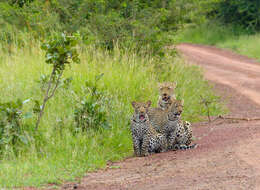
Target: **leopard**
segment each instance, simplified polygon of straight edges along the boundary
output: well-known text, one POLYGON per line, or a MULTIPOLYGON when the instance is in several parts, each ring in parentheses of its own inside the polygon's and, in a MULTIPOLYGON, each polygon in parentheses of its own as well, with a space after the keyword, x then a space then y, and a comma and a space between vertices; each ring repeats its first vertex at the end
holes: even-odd
POLYGON ((192 130, 190 122, 186 121, 183 122, 181 119, 181 115, 183 111, 184 100, 175 100, 169 108, 165 110, 163 110, 160 108, 149 108, 148 113, 148 117, 150 121, 153 128, 158 132, 165 135, 167 142, 167 150, 173 150, 182 149, 182 150, 194 148, 195 144, 190 146, 192 138, 192 130))
POLYGON ((183 108, 184 101, 182 100, 183 101, 178 101, 169 108, 167 115, 167 123, 165 127, 166 128, 173 128, 174 130, 170 140, 169 149, 174 150, 179 150, 177 149, 185 150, 195 148, 197 147, 197 144, 192 144, 191 146, 192 140, 192 130, 191 123, 187 121, 182 121, 181 116, 183 108))
POLYGON ((138 102, 134 101, 133 100, 132 105, 134 109, 134 113, 131 120, 131 130, 133 143, 134 153, 137 156, 148 156, 155 153, 158 153, 167 151, 167 142, 166 137, 162 134, 159 133, 152 127, 147 114, 149 108, 151 104, 151 101, 143 102, 138 102))
POLYGON ((174 92, 177 85, 177 82, 163 82, 158 84, 159 90, 159 96, 158 103, 158 107, 164 110, 168 109, 169 106, 175 101, 176 101, 176 97, 174 92))

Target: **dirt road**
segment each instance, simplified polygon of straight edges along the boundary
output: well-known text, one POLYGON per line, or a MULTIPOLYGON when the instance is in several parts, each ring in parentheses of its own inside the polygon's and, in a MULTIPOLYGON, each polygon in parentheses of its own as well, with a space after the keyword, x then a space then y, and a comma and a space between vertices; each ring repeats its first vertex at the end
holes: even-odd
MULTIPOLYGON (((143 158, 129 158, 122 162, 114 163, 110 164, 106 169, 87 174, 80 183, 66 184, 61 189, 71 189, 106 190, 113 189, 117 190, 121 189, 136 190, 168 190, 187 189, 196 190, 213 189, 240 190, 260 189, 260 121, 252 121, 218 120, 210 124, 197 123, 193 128, 195 137, 197 138, 198 148, 191 150, 170 152, 158 154, 143 158)), ((177 48, 189 62, 195 63, 201 65, 205 70, 205 76, 215 87, 217 93, 222 96, 227 103, 231 111, 230 116, 238 117, 251 118, 260 117, 260 63, 245 57, 234 54, 230 52, 204 46, 185 44, 181 44, 177 48)))

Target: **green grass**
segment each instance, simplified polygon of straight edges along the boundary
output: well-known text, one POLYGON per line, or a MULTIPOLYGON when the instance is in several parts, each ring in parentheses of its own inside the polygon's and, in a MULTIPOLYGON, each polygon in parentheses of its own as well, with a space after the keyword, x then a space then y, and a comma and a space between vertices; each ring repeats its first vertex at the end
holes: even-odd
MULTIPOLYGON (((57 184, 83 176, 87 171, 91 171, 105 166, 108 160, 115 161, 133 154, 131 138, 129 127, 129 120, 133 111, 130 102, 134 100, 141 101, 152 100, 154 107, 158 98, 157 83, 163 81, 178 81, 177 97, 185 99, 185 110, 182 117, 193 122, 201 120, 206 114, 205 108, 200 102, 200 95, 214 101, 219 99, 213 94, 210 86, 203 78, 201 70, 196 66, 187 65, 179 58, 167 57, 159 60, 145 55, 137 55, 131 52, 123 53, 116 49, 112 54, 89 47, 82 49, 80 55, 82 62, 78 65, 74 65, 64 73, 64 77, 73 76, 72 86, 68 89, 60 89, 54 97, 48 104, 39 129, 39 136, 34 133, 35 118, 24 119, 23 129, 31 141, 26 145, 19 145, 19 152, 17 156, 7 151, 2 157, 0 163, 0 188, 34 186, 38 187, 50 183, 57 184), (108 119, 111 125, 111 129, 96 132, 91 130, 87 132, 74 135, 70 129, 74 127, 73 118, 73 112, 77 101, 71 90, 84 96, 82 88, 86 80, 94 80, 95 74, 104 73, 104 77, 99 81, 99 89, 106 93, 109 98, 109 105, 107 105, 108 119), (63 126, 57 121, 62 120, 63 126)), ((5 44, 0 51, 0 102, 5 102, 19 98, 23 100, 30 99, 31 101, 24 105, 23 112, 31 111, 33 104, 33 99, 42 99, 43 95, 40 89, 38 81, 41 74, 49 74, 52 68, 44 62, 44 53, 39 47, 40 45, 35 42, 27 45, 23 48, 16 45, 9 46, 5 44)), ((211 104, 211 115, 217 115, 223 112, 222 106, 218 101, 211 104)))
POLYGON ((175 38, 178 43, 184 42, 201 44, 214 45, 224 42, 230 39, 231 40, 235 40, 239 38, 237 37, 245 33, 245 31, 241 28, 237 26, 229 26, 216 22, 212 22, 210 23, 206 23, 198 25, 193 24, 187 25, 181 30, 178 33, 175 38))
POLYGON ((236 38, 238 39, 228 39, 225 41, 221 43, 216 44, 217 46, 218 47, 223 48, 230 49, 242 55, 245 55, 249 57, 257 59, 259 62, 260 60, 260 53, 259 55, 260 49, 260 45, 259 47, 260 39, 260 34, 255 34, 251 35, 242 35, 238 37, 236 38))
POLYGON ((240 54, 245 55, 249 57, 258 59, 260 62, 260 46, 258 45, 260 41, 260 34, 249 34, 244 30, 239 27, 222 25, 218 23, 212 23, 210 24, 203 24, 198 26, 194 25, 189 26, 185 27, 182 31, 179 31, 179 33, 176 37, 176 41, 179 43, 185 42, 190 43, 199 44, 212 45, 221 48, 229 49, 234 51, 240 54))

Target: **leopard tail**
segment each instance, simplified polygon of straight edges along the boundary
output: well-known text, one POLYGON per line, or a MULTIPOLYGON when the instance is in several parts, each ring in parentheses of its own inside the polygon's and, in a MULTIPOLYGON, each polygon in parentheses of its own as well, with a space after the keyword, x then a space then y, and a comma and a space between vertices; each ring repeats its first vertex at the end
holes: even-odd
POLYGON ((196 143, 192 145, 180 145, 174 148, 178 149, 183 150, 193 149, 197 147, 197 144, 196 143))

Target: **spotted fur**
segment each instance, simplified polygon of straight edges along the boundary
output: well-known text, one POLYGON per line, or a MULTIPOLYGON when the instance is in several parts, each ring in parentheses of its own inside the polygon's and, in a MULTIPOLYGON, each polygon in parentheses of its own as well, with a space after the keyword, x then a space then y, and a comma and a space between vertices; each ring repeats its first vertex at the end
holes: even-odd
POLYGON ((157 132, 164 134, 167 140, 167 147, 169 150, 176 149, 188 149, 193 147, 188 145, 191 143, 192 137, 192 132, 191 125, 188 121, 182 122, 181 117, 181 116, 183 109, 183 101, 179 100, 175 100, 175 101, 167 110, 163 110, 159 108, 150 108, 148 112, 148 116, 151 123, 151 124, 157 132))
POLYGON ((159 133, 151 126, 147 113, 151 103, 149 100, 147 103, 137 102, 132 102, 132 106, 134 107, 135 111, 131 120, 131 128, 133 143, 134 151, 136 156, 147 156, 150 154, 154 153, 165 152, 167 149, 167 142, 166 137, 162 134, 159 133))
POLYGON ((177 85, 177 83, 173 82, 164 82, 159 84, 159 92, 158 107, 164 110, 168 109, 171 104, 175 101, 176 101, 175 93, 174 92, 177 85))
POLYGON ((182 121, 181 119, 181 115, 183 106, 183 102, 179 103, 178 101, 179 112, 178 109, 176 111, 176 104, 171 106, 168 111, 167 118, 167 122, 166 126, 169 128, 173 128, 174 130, 172 137, 170 140, 170 145, 169 143, 170 149, 171 149, 175 150, 180 149, 184 150, 194 148, 196 147, 196 144, 190 145, 192 141, 192 132, 191 123, 187 121, 182 121))

